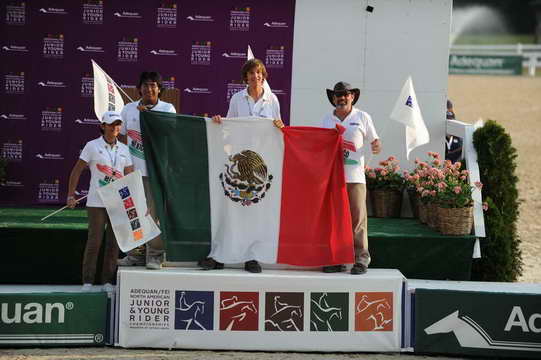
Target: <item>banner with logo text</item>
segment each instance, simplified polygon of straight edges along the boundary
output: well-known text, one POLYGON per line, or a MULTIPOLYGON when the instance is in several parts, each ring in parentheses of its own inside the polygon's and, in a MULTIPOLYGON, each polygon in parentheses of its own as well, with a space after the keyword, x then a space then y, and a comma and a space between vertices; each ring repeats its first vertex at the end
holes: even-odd
POLYGON ((216 274, 195 269, 179 269, 162 273, 122 268, 118 275, 120 293, 117 320, 119 337, 116 345, 130 348, 134 347, 242 350, 261 351, 315 351, 336 352, 371 351, 400 351, 402 327, 402 291, 404 279, 398 270, 377 269, 371 270, 361 279, 350 275, 330 276, 326 274, 307 271, 289 271, 265 270, 264 278, 242 271, 225 269, 220 272, 220 281, 216 281, 216 274))
MULTIPOLYGON (((86 142, 99 136, 98 121, 94 113, 92 58, 121 87, 136 87, 141 71, 157 71, 162 74, 164 87, 181 89, 180 113, 193 115, 226 114, 229 100, 234 93, 244 88, 239 70, 247 58, 247 46, 251 46, 255 56, 263 61, 267 68, 272 89, 279 99, 284 121, 289 122, 293 35, 295 0, 280 1, 266 0, 226 0, 215 2, 183 0, 143 1, 118 0, 112 1, 90 0, 48 0, 38 1, 11 0, 0 3, 0 69, 2 101, 0 105, 0 157, 7 160, 7 177, 0 185, 0 205, 57 205, 65 202, 69 173, 86 142)), ((85 172, 77 191, 79 195, 87 195, 89 174, 85 172)))
POLYGON ((532 294, 494 292, 438 290, 426 289, 415 289, 415 352, 506 358, 516 357, 541 358, 541 297, 540 293, 532 294))

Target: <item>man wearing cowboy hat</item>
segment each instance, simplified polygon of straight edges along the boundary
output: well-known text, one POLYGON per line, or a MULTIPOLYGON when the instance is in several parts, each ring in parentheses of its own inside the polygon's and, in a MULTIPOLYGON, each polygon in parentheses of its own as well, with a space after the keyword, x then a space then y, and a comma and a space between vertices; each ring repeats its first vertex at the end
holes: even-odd
MULTIPOLYGON (((381 144, 371 118, 369 114, 354 107, 360 96, 360 90, 345 82, 337 82, 333 90, 327 89, 327 97, 335 108, 333 112, 325 116, 323 120, 323 128, 336 128, 337 124, 345 128, 343 136, 344 142, 343 146, 344 152, 344 168, 351 215, 354 239, 355 263, 351 270, 351 274, 357 275, 366 273, 370 260, 368 248, 366 198, 366 182, 364 170, 364 145, 370 143, 372 154, 378 154, 381 150, 381 144)), ((324 272, 340 272, 345 271, 345 266, 340 264, 322 267, 324 272)))

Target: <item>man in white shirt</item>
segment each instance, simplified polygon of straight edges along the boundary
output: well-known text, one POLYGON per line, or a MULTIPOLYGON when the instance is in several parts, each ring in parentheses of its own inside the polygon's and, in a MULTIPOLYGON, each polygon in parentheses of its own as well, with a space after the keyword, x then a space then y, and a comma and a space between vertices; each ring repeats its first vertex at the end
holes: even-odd
MULTIPOLYGON (((343 135, 344 167, 354 238, 355 262, 351 270, 351 274, 357 275, 366 273, 370 260, 368 248, 366 198, 366 182, 364 168, 364 151, 365 145, 370 144, 372 153, 377 155, 381 150, 381 143, 369 114, 354 107, 360 96, 360 90, 345 82, 338 82, 333 90, 327 89, 327 98, 336 109, 323 118, 323 128, 334 128, 338 125, 345 128, 343 135)), ((328 273, 345 271, 345 265, 324 266, 323 271, 328 273)))
MULTIPOLYGON (((157 216, 153 197, 151 191, 145 157, 141 133, 140 116, 140 111, 158 111, 176 113, 175 107, 171 104, 160 100, 159 98, 163 89, 162 84, 162 78, 160 74, 156 72, 143 72, 140 76, 139 82, 137 87, 141 96, 140 100, 126 104, 122 110, 121 114, 123 121, 119 139, 123 142, 128 145, 129 149, 135 169, 139 169, 142 174, 145 194, 149 211, 154 220, 159 223, 157 216)), ((146 267, 149 269, 160 269, 164 260, 164 249, 162 240, 159 235, 147 244, 146 255, 146 267)), ((143 256, 134 252, 130 252, 127 256, 119 261, 119 265, 123 266, 130 265, 144 265, 145 263, 143 256)))

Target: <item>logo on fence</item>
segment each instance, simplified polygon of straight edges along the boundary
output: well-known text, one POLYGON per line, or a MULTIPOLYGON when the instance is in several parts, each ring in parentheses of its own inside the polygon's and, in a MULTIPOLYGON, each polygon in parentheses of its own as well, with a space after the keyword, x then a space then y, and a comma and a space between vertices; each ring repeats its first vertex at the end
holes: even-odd
MULTIPOLYGON (((494 340, 490 335, 488 331, 481 326, 472 318, 466 315, 459 315, 459 309, 437 321, 423 330, 428 335, 443 333, 452 333, 456 338, 460 346, 469 348, 507 350, 522 351, 534 351, 541 352, 541 342, 530 342, 502 341, 494 340)), ((541 333, 541 327, 535 326, 535 320, 541 319, 541 314, 533 314, 527 322, 520 306, 514 306, 507 321, 504 331, 509 332, 513 327, 517 326, 524 332, 528 332, 541 333)))
POLYGON ((265 331, 303 331, 304 317, 304 293, 269 292, 265 294, 265 331))
POLYGON ((6 94, 23 94, 25 91, 25 75, 24 71, 19 73, 9 73, 5 75, 5 84, 4 88, 6 94))
POLYGON ((5 45, 3 46, 2 47, 2 51, 14 52, 19 53, 25 53, 29 51, 27 46, 25 45, 5 45))
POLYGON ((211 65, 211 57, 212 45, 211 41, 193 41, 191 49, 191 65, 211 65))
POLYGON ((138 38, 124 38, 117 43, 117 60, 121 62, 136 62, 138 59, 138 38))
POLYGON ((191 22, 214 22, 214 18, 212 16, 208 15, 189 15, 191 16, 187 16, 186 19, 191 22))
POLYGON ((259 292, 220 292, 220 330, 233 331, 237 330, 242 331, 258 331, 259 305, 259 292))
POLYGON ((349 293, 311 293, 310 316, 310 331, 348 331, 349 308, 348 303, 349 293))
POLYGON ((355 293, 355 331, 393 331, 393 292, 361 292, 359 293, 355 293))
POLYGON ((227 90, 226 99, 228 103, 233 95, 238 92, 243 90, 247 87, 246 86, 242 81, 238 80, 232 80, 227 83, 227 90))
POLYGON ((6 15, 5 20, 7 25, 25 25, 26 13, 26 1, 15 1, 13 2, 9 2, 6 6, 6 15))
POLYGON ((41 112, 41 131, 61 131, 62 127, 62 119, 63 109, 60 107, 56 108, 47 108, 41 112))
POLYGON ((230 31, 249 31, 250 23, 250 15, 251 7, 236 7, 230 11, 230 16, 229 27, 230 31))
POLYGON ((82 20, 83 24, 103 24, 103 0, 84 0, 82 7, 82 20))
POLYGON ((285 50, 284 46, 270 46, 266 51, 265 63, 266 67, 271 68, 283 68, 284 66, 284 54, 285 50))
POLYGON ((177 291, 175 293, 175 329, 182 330, 213 330, 213 315, 214 293, 210 291, 177 291))
POLYGON ((177 24, 177 7, 176 3, 167 3, 163 2, 157 9, 157 14, 156 23, 158 28, 176 28, 177 24))
POLYGON ((218 175, 224 190, 224 194, 234 202, 238 202, 244 206, 248 206, 259 203, 265 197, 266 193, 270 188, 273 179, 273 175, 269 174, 267 167, 262 157, 254 151, 248 150, 244 150, 239 153, 229 156, 229 164, 225 164, 225 171, 218 175))
POLYGON ((49 34, 43 38, 43 55, 45 58, 56 59, 62 59, 64 56, 64 34, 49 34))
POLYGON ((19 140, 16 142, 7 142, 2 144, 1 153, 0 157, 8 161, 13 162, 17 162, 22 161, 23 151, 23 141, 19 140))
POLYGON ((46 182, 39 183, 38 188, 38 201, 46 203, 47 202, 59 202, 59 179, 55 179, 52 183, 46 182))

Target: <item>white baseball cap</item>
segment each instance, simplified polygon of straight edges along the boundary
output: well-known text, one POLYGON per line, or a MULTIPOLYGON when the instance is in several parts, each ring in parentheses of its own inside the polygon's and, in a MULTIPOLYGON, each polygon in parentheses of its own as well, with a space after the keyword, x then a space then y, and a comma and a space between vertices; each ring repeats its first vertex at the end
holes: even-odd
POLYGON ((121 121, 122 123, 122 119, 120 113, 116 111, 108 111, 104 113, 101 120, 101 123, 106 124, 112 124, 116 121, 121 121))

